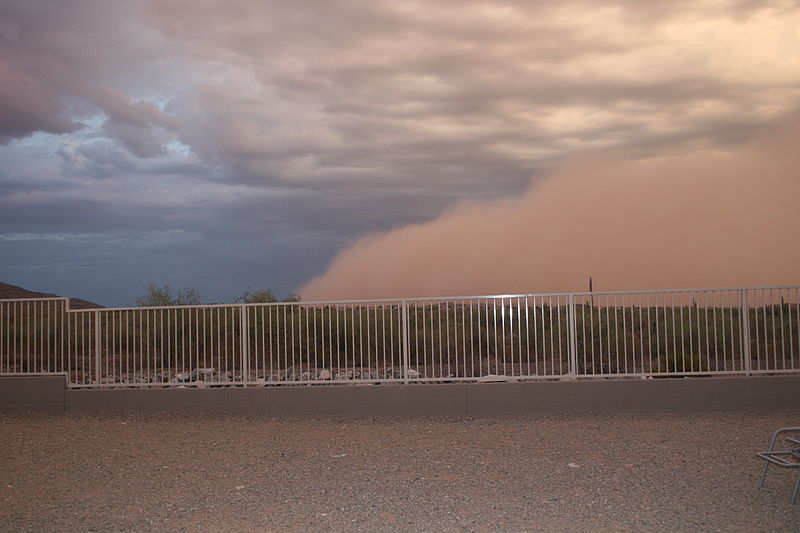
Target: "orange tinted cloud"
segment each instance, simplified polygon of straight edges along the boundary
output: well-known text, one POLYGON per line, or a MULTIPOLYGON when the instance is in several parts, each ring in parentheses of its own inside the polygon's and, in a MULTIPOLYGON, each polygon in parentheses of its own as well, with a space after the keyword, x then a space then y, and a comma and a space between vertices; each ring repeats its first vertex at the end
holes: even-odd
POLYGON ((305 300, 570 291, 586 290, 589 276, 593 277, 595 290, 603 290, 796 284, 800 279, 800 160, 796 146, 800 124, 797 120, 732 151, 700 150, 637 161, 617 154, 591 154, 575 158, 544 180, 535 181, 520 199, 460 205, 435 220, 364 237, 341 251, 324 274, 312 280, 300 291, 305 300))

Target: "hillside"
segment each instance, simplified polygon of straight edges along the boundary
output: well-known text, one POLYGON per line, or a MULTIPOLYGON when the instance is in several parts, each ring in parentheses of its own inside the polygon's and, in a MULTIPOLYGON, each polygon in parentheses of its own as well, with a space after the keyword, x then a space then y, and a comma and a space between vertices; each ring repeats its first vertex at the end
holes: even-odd
MULTIPOLYGON (((5 299, 36 298, 50 298, 59 296, 54 294, 31 291, 21 287, 0 282, 0 300, 5 299)), ((89 301, 78 298, 70 298, 70 309, 81 309, 102 308, 103 306, 89 301)))

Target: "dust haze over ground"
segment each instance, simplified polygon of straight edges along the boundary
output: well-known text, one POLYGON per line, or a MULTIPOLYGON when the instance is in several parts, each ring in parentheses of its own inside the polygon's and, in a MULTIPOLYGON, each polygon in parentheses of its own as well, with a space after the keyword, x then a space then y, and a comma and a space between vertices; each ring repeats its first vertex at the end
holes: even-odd
POLYGON ((795 142, 800 135, 800 121, 796 117, 758 133, 750 143, 725 149, 687 146, 678 151, 644 159, 621 153, 586 153, 576 157, 544 179, 533 182, 523 197, 499 201, 462 204, 429 223, 415 224, 364 237, 342 250, 324 273, 299 290, 305 300, 585 291, 592 275, 595 290, 619 290, 797 284, 800 267, 800 204, 800 153, 795 142))

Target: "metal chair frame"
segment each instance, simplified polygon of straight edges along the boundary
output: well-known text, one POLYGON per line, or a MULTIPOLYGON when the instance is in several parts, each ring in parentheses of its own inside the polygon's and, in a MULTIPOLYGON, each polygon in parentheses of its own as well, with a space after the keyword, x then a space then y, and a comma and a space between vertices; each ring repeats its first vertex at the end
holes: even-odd
POLYGON ((798 489, 800 489, 800 438, 785 437, 786 441, 796 446, 793 450, 775 450, 775 444, 780 434, 787 433, 796 432, 800 433, 800 427, 785 427, 777 430, 773 433, 770 443, 769 451, 765 452, 758 452, 756 455, 765 460, 764 469, 761 477, 760 488, 764 487, 766 477, 769 465, 774 464, 781 467, 798 469, 798 474, 790 501, 793 505, 797 501, 798 489))

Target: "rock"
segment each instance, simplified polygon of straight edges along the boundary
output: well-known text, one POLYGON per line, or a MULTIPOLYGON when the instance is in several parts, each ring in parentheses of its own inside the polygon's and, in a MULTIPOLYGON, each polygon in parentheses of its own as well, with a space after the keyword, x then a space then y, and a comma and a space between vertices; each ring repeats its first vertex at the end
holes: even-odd
POLYGON ((332 376, 331 377, 331 373, 328 369, 324 369, 320 371, 318 375, 318 379, 323 380, 330 380, 332 376))
POLYGON ((302 381, 308 381, 312 379, 311 373, 307 371, 301 374, 300 379, 302 381))
POLYGON ((196 368, 189 373, 189 381, 212 381, 215 372, 215 368, 196 368))
POLYGON ((412 379, 417 378, 419 377, 419 373, 417 370, 413 369, 408 369, 406 373, 406 377, 412 379))
POLYGON ((482 382, 503 382, 510 381, 509 377, 504 375, 490 374, 489 375, 483 376, 478 378, 477 381, 482 382))

